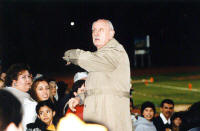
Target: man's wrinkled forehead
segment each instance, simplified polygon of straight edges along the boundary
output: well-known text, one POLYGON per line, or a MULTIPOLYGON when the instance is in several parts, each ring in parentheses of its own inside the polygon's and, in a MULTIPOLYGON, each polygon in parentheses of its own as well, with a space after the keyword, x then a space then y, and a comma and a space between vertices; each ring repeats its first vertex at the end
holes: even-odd
POLYGON ((109 26, 108 21, 104 20, 98 20, 94 22, 92 26, 92 29, 97 27, 97 26, 105 28, 109 28, 109 26))

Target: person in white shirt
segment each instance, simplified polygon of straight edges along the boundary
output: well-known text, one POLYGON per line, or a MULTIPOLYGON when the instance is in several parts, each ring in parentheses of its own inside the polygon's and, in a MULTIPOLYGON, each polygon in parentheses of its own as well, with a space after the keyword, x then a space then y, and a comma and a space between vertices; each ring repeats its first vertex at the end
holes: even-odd
POLYGON ((155 118, 153 122, 156 127, 157 130, 160 131, 170 131, 172 130, 172 126, 171 117, 174 111, 174 103, 173 101, 169 99, 166 99, 162 101, 160 107, 161 112, 159 116, 155 118))
MULTIPOLYGON (((7 74, 5 80, 5 82, 6 88, 3 88, 13 94, 20 102, 22 104, 23 110, 24 112, 24 103, 25 99, 31 99, 30 95, 27 93, 31 87, 32 83, 32 76, 30 72, 30 67, 28 65, 19 63, 21 64, 14 64, 10 66, 6 73, 7 74)), ((23 121, 25 120, 22 120, 22 125, 23 123, 23 121)), ((23 114, 23 119, 24 119, 24 115, 23 114)))
POLYGON ((7 87, 4 89, 10 92, 18 98, 23 105, 23 103, 25 98, 30 98, 30 95, 27 93, 31 87, 32 83, 32 75, 30 73, 30 69, 28 65, 24 64, 14 64, 10 66, 6 74, 7 74, 5 80, 5 86, 7 87))

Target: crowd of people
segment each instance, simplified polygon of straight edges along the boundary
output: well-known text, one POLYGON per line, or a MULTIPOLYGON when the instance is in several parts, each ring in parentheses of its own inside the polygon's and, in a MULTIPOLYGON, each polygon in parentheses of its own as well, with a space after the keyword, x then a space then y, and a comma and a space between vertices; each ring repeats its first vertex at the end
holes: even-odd
MULTIPOLYGON (((69 99, 79 94, 80 93, 84 92, 85 88, 84 84, 87 77, 87 72, 79 72, 75 74, 74 79, 74 83, 69 93, 65 93, 61 95, 58 94, 58 88, 57 81, 53 79, 40 74, 39 76, 38 74, 34 77, 32 74, 29 66, 20 62, 19 64, 14 64, 10 66, 6 73, 5 79, 1 81, 3 82, 2 86, 2 90, 10 93, 16 97, 19 102, 21 107, 20 107, 23 112, 22 119, 21 117, 22 126, 24 131, 42 131, 47 130, 54 131, 58 122, 60 118, 64 117, 67 113, 72 112, 68 107, 67 103, 69 99)), ((80 106, 77 110, 76 114, 83 120, 83 106, 80 106)), ((8 99, 3 102, 9 101, 11 99, 8 99)), ((2 107, 4 103, 1 103, 2 107)))
POLYGON ((199 131, 200 123, 200 107, 200 102, 197 102, 191 105, 187 110, 178 112, 174 112, 174 104, 173 100, 169 99, 163 99, 160 105, 160 114, 157 114, 156 116, 156 110, 155 106, 152 102, 148 101, 144 102, 141 106, 140 114, 139 116, 136 114, 132 113, 132 115, 133 127, 135 131, 199 131))
MULTIPOLYGON (((5 115, 4 117, 8 117, 10 122, 15 122, 14 118, 9 118, 4 110, 8 108, 8 112, 19 113, 18 116, 11 116, 18 118, 23 124, 15 124, 15 128, 23 127, 24 131, 41 131, 49 130, 50 131, 55 131, 59 119, 63 117, 67 114, 71 112, 78 116, 83 121, 83 105, 79 105, 75 107, 76 111, 74 112, 68 107, 68 103, 70 99, 76 96, 81 93, 85 93, 85 81, 87 77, 88 73, 86 72, 79 72, 75 74, 74 79, 74 83, 72 87, 70 92, 62 96, 64 97, 59 97, 57 90, 59 88, 56 80, 46 77, 42 75, 38 77, 33 77, 31 73, 30 69, 27 65, 23 64, 14 64, 9 68, 7 72, 2 75, 7 76, 3 79, 2 94, 2 96, 0 91, 0 97, 5 97, 4 92, 9 92, 14 95, 17 99, 14 103, 10 104, 10 103, 13 98, 1 98, 0 112, 5 115), (19 109, 14 111, 9 108, 19 109), (7 105, 3 105, 6 100, 7 105), (19 117, 21 112, 21 118, 19 117), (12 106, 16 106, 15 108, 12 106)), ((200 102, 195 103, 186 111, 174 112, 174 104, 173 100, 168 99, 164 99, 160 105, 160 114, 156 113, 156 107, 152 102, 148 101, 144 102, 141 106, 140 110, 140 114, 131 113, 133 130, 138 131, 198 131, 200 126, 200 102)), ((134 108, 132 99, 131 97, 130 106, 130 111, 134 108)), ((1 129, 6 128, 4 125, 0 125, 1 129)))
POLYGON ((30 68, 27 64, 14 64, 10 66, 6 72, 2 72, 0 78, 0 130, 11 131, 55 131, 57 127, 59 120, 69 113, 73 113, 86 122, 96 123, 105 126, 110 131, 192 131, 196 131, 200 130, 200 102, 194 103, 187 111, 181 112, 174 112, 174 102, 170 99, 164 99, 160 105, 160 114, 156 116, 156 108, 153 102, 147 101, 143 103, 139 114, 132 113, 130 109, 133 108, 132 97, 130 100, 131 88, 130 83, 131 79, 130 72, 130 66, 128 56, 124 48, 114 37, 115 32, 112 24, 109 20, 99 19, 92 24, 92 36, 94 45, 97 47, 97 51, 93 52, 76 49, 65 51, 63 59, 67 62, 67 66, 72 63, 79 66, 85 70, 85 72, 79 72, 74 75, 74 83, 69 92, 65 89, 67 84, 60 82, 41 74, 33 75, 30 68))

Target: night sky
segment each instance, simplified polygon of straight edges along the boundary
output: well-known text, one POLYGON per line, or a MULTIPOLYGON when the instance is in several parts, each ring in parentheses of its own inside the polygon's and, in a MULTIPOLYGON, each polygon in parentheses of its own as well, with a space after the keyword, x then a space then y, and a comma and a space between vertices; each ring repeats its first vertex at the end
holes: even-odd
POLYGON ((62 59, 64 52, 69 49, 76 48, 93 51, 96 50, 92 43, 91 32, 91 26, 93 21, 102 18, 111 20, 114 26, 116 34, 115 37, 125 48, 129 56, 132 68, 134 64, 133 55, 134 57, 134 40, 142 36, 150 35, 150 46, 152 62, 152 67, 182 66, 193 65, 200 65, 200 2, 196 1, 192 1, 188 2, 184 1, 169 1, 165 0, 161 2, 152 0, 134 1, 112 1, 108 2, 104 1, 88 1, 84 0, 80 1, 52 1, 32 1, 27 2, 25 1, 4 1, 0 2, 0 56, 2 65, 5 69, 11 64, 21 62, 28 63, 35 71, 42 72, 62 72, 66 68, 62 59), (73 26, 69 25, 72 20, 76 24, 73 26))

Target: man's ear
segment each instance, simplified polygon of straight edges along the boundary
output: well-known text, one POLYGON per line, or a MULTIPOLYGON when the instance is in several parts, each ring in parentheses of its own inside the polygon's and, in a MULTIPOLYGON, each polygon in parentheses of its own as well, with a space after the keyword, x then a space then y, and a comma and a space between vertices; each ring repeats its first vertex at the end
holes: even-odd
POLYGON ((109 40, 110 40, 114 37, 115 33, 115 31, 114 30, 110 30, 109 33, 109 40))
POLYGON ((21 122, 18 128, 12 121, 7 127, 5 131, 23 131, 23 128, 21 122))
POLYGON ((112 40, 113 36, 114 38, 115 32, 114 30, 110 30, 110 37, 112 40))

